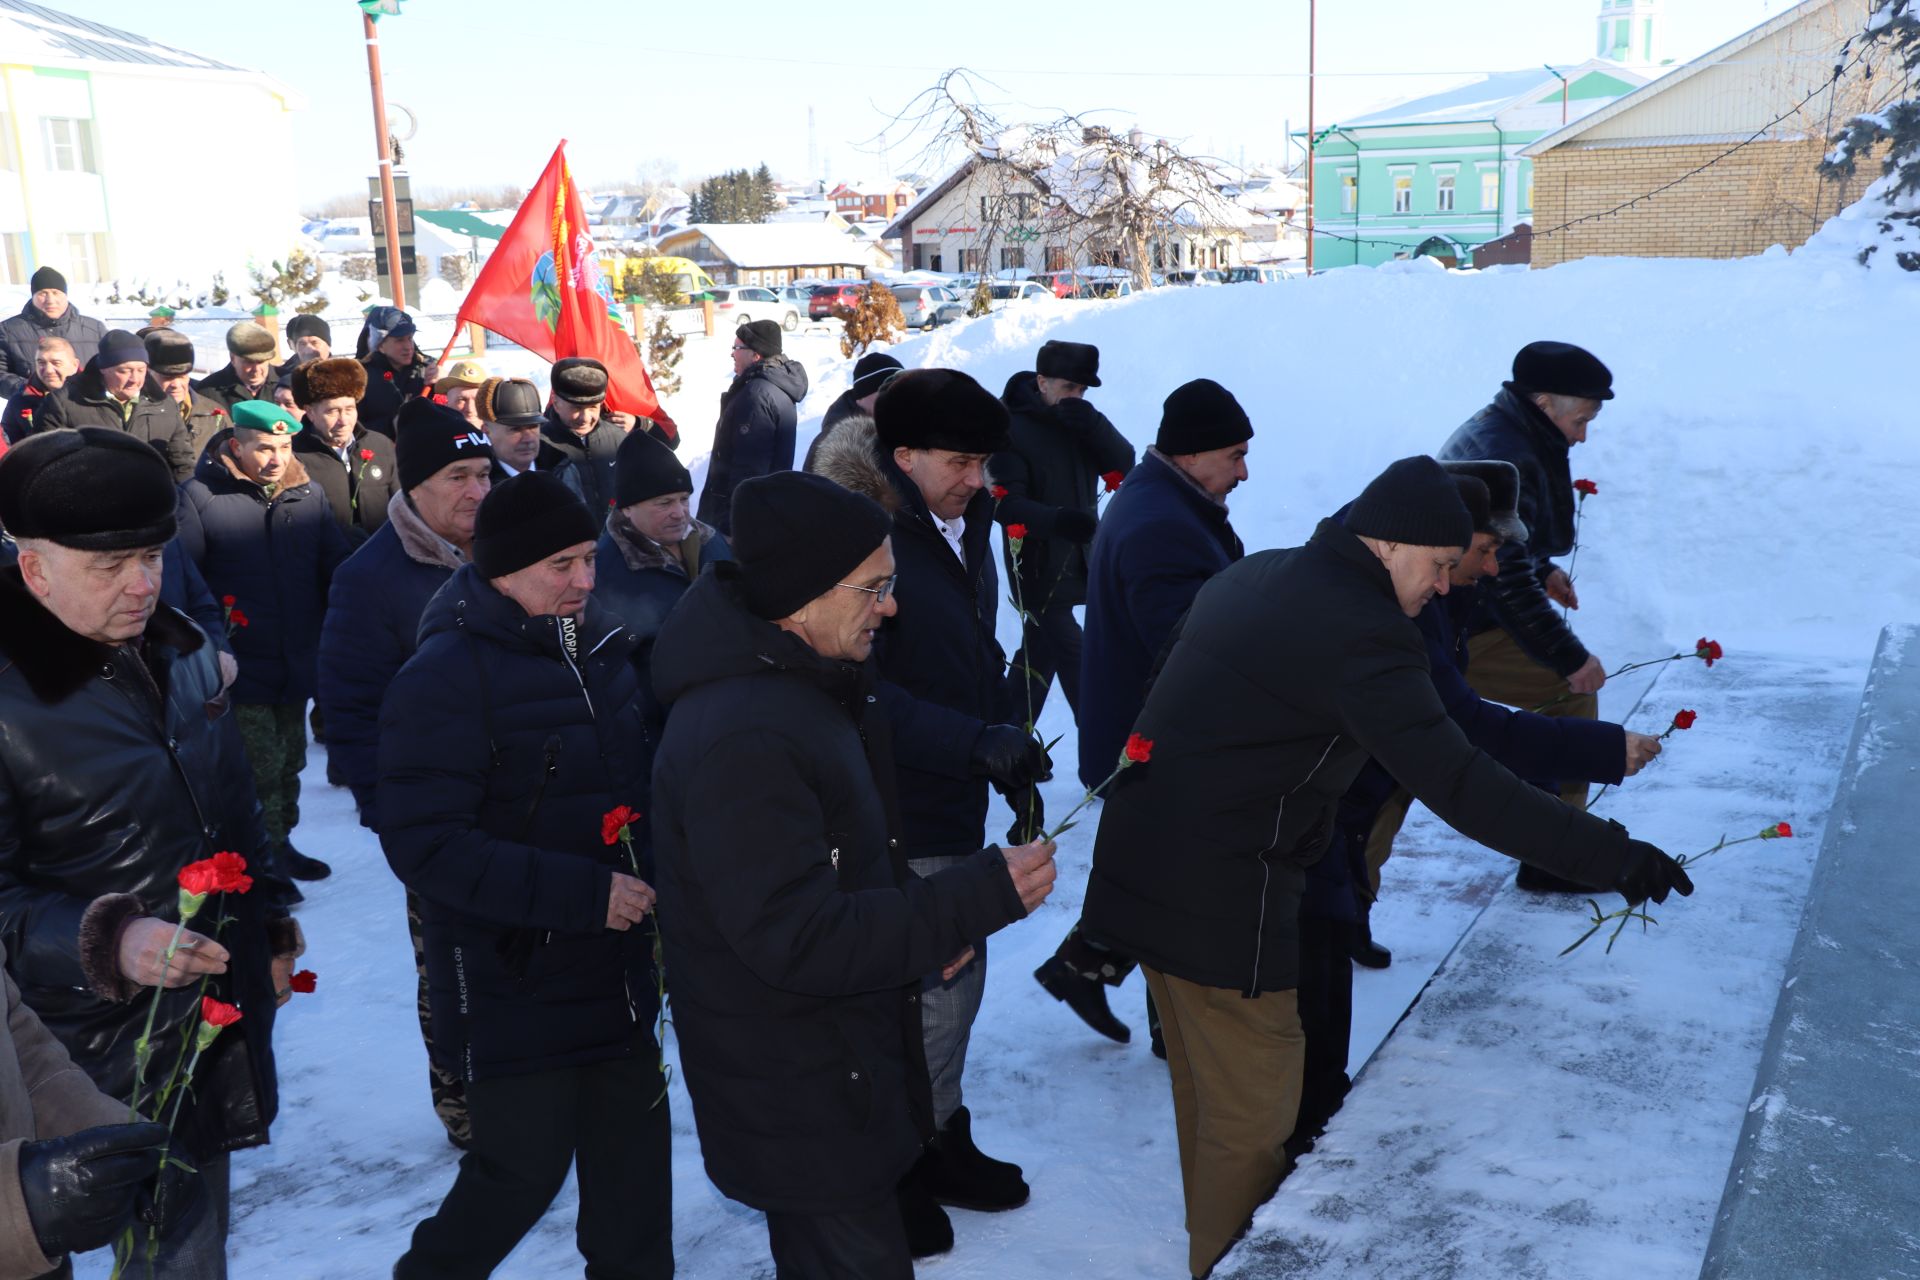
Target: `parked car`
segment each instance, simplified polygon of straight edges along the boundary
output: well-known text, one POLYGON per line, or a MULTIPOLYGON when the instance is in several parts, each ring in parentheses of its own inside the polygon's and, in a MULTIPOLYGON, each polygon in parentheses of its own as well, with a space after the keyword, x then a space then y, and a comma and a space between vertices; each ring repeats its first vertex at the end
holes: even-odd
POLYGON ((1025 306, 1031 304, 1051 304, 1059 300, 1049 286, 1034 280, 1016 282, 1000 282, 989 285, 993 310, 1002 310, 1012 306, 1025 306))
POLYGON ((778 324, 787 332, 793 332, 801 326, 801 313, 796 307, 782 300, 770 288, 755 286, 717 286, 707 291, 712 298, 717 318, 723 322, 723 329, 736 328, 751 321, 768 320, 778 324))
POLYGON ((1135 292, 1133 282, 1126 278, 1107 278, 1083 281, 1080 296, 1087 299, 1107 299, 1131 296, 1135 292))
POLYGON ((1044 274, 1036 278, 1042 283, 1051 288, 1057 298, 1066 299, 1087 296, 1087 287, 1094 282, 1089 277, 1073 271, 1059 271, 1044 274))
POLYGON ((1225 283, 1222 274, 1219 270, 1206 269, 1204 270, 1180 270, 1167 273, 1165 283, 1171 286, 1216 286, 1225 283))
POLYGON ((1296 278, 1296 273, 1288 268, 1271 265, 1246 265, 1226 269, 1223 274, 1225 284, 1255 283, 1260 284, 1278 283, 1296 278))
POLYGON ((832 318, 832 309, 837 306, 852 307, 856 306, 866 285, 866 281, 838 281, 815 286, 810 296, 808 306, 808 317, 813 320, 824 320, 832 318))
POLYGON ((774 290, 775 294, 784 304, 793 306, 800 315, 804 317, 808 315, 812 289, 811 285, 791 284, 774 290))
MULTIPOLYGON (((908 285, 893 289, 906 323, 910 328, 928 329, 945 322, 939 318, 942 310, 961 300, 945 286, 908 285)), ((964 305, 959 309, 964 315, 964 305)))

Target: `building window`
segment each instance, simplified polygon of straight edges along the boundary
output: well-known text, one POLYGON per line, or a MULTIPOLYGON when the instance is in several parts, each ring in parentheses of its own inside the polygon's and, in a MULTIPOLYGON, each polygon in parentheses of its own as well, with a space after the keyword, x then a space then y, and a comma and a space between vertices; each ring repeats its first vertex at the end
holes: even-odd
POLYGON ((1440 174, 1437 179, 1436 207, 1439 212, 1448 213, 1456 211, 1456 178, 1454 174, 1440 174))
POLYGON ((984 251, 977 248, 964 248, 960 250, 960 264, 959 269, 961 273, 977 273, 983 270, 984 262, 984 251))
POLYGON ((1353 172, 1345 172, 1340 175, 1340 212, 1344 214, 1354 214, 1357 209, 1357 174, 1353 172))
POLYGON ((3 258, 0 262, 0 271, 4 271, 4 283, 15 286, 23 286, 28 282, 29 274, 26 266, 25 233, 6 233, 0 236, 0 248, 3 252, 3 258))
POLYGON ((1048 273, 1063 271, 1070 269, 1071 263, 1066 246, 1056 245, 1048 245, 1045 250, 1045 269, 1048 273))
POLYGON ((1393 176, 1393 211, 1397 214, 1406 214, 1411 213, 1413 180, 1411 174, 1398 174, 1393 176))
POLYGON ((1024 270, 1026 266, 1026 255, 1024 247, 1003 247, 1000 251, 1000 267, 1002 271, 1013 270, 1024 270))
POLYGON ((1498 208, 1501 173, 1497 169, 1486 169, 1480 173, 1480 206, 1483 211, 1492 211, 1498 208))
POLYGON ((67 117, 49 117, 44 119, 47 154, 47 169, 57 172, 96 172, 89 121, 67 117))
POLYGON ((106 278, 105 237, 98 233, 65 233, 52 238, 64 274, 71 282, 100 283, 106 278))

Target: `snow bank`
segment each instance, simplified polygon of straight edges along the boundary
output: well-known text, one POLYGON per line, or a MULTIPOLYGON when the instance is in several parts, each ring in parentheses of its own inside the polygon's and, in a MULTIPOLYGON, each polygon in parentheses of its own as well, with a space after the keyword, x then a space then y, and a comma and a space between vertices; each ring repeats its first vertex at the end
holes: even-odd
MULTIPOLYGON (((1605 661, 1616 665, 1709 634, 1729 648, 1866 657, 1880 625, 1920 612, 1920 563, 1911 555, 1909 503, 1920 479, 1920 437, 1911 426, 1908 395, 1862 359, 1910 323, 1916 295, 1907 272, 1862 272, 1849 257, 1806 253, 1726 261, 1593 259, 1533 272, 1468 274, 1343 271, 1280 285, 1158 291, 1125 299, 1011 311, 911 338, 894 349, 905 364, 959 366, 996 392, 1048 337, 1098 343, 1104 384, 1090 396, 1139 447, 1152 442, 1164 395, 1189 378, 1210 376, 1234 391, 1256 424, 1248 482, 1232 497, 1233 522, 1250 549, 1295 544, 1393 458, 1433 450, 1498 388, 1518 347, 1540 337, 1581 342, 1612 366, 1618 394, 1573 456, 1573 475, 1595 479, 1601 492, 1587 504, 1577 571, 1584 605, 1575 622, 1605 661)), ((827 371, 804 407, 816 417, 847 384, 846 373, 827 371)))

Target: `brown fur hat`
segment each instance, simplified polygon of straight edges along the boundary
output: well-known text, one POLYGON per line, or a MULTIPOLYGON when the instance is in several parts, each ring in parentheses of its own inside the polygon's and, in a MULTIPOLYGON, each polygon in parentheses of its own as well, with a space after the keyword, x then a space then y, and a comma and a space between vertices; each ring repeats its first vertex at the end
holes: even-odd
POLYGON ((367 385, 366 369, 359 361, 349 358, 330 358, 301 364, 293 371, 291 387, 296 404, 303 409, 329 399, 348 397, 358 401, 364 396, 367 385))

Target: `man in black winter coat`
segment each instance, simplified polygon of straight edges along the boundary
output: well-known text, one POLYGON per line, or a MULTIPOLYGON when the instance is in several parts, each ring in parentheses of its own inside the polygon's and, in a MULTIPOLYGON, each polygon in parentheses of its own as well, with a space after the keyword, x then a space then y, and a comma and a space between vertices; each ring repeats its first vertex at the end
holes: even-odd
POLYGON ((243 400, 234 407, 232 431, 210 445, 194 476, 180 490, 180 542, 229 611, 228 628, 240 669, 231 692, 276 859, 295 879, 318 880, 331 873, 326 863, 298 852, 290 841, 299 820, 300 777, 307 753, 306 702, 314 695, 317 646, 331 575, 352 549, 292 447, 292 438, 302 430, 299 420, 267 400, 243 400))
POLYGON ((1052 845, 983 849, 923 879, 908 872, 891 784, 893 753, 870 659, 876 631, 899 609, 890 520, 878 505, 815 475, 784 473, 747 481, 733 495, 734 560, 697 580, 667 621, 652 658, 656 691, 672 708, 655 767, 653 829, 675 1031, 708 1174, 724 1195, 766 1211, 771 1250, 780 1276, 908 1280, 913 1271, 896 1192, 929 1133, 915 1004, 922 976, 965 959, 969 945, 1029 913, 1051 890, 1052 845))
MULTIPOLYGON (((1145 699, 1152 667, 1197 593, 1211 577, 1242 557, 1243 548, 1228 519, 1226 497, 1248 476, 1246 458, 1255 428, 1235 398, 1220 384, 1200 378, 1180 386, 1165 399, 1156 441, 1112 501, 1091 548, 1082 680, 1089 697, 1079 717, 1079 774, 1085 788, 1097 788, 1113 771, 1145 699)), ((1036 981, 1101 1034, 1125 1044, 1131 1033, 1108 1009, 1105 987, 1120 985, 1135 967, 1131 959, 1094 944, 1077 925, 1035 974, 1036 981)), ((1155 1031, 1155 1053, 1164 1053, 1150 1009, 1149 1024, 1155 1031)))
POLYGON ((1683 870, 1660 850, 1525 783, 1471 745, 1447 716, 1435 691, 1415 617, 1448 583, 1472 537, 1472 520, 1451 477, 1430 457, 1397 461, 1371 483, 1339 523, 1324 520, 1307 546, 1249 556, 1208 582, 1181 624, 1134 730, 1151 744, 1147 761, 1120 773, 1103 811, 1083 916, 1090 936, 1139 959, 1163 1021, 1179 1136, 1193 1276, 1204 1278, 1288 1169, 1284 1145, 1296 1120, 1305 1052, 1297 1008, 1299 903, 1304 872, 1328 846, 1335 806, 1369 756, 1378 760, 1434 812, 1472 838, 1597 889, 1614 887, 1631 902, 1692 890, 1683 870))
POLYGON ((898 359, 887 353, 868 351, 854 364, 850 387, 831 403, 822 418, 818 434, 810 445, 804 461, 803 470, 813 471, 815 456, 822 445, 841 423, 856 417, 871 418, 879 391, 889 379, 903 367, 898 359))
POLYGON ((150 448, 108 428, 36 434, 0 459, 0 520, 20 542, 20 564, 0 571, 0 839, 0 932, 8 974, 35 1012, 100 1088, 126 1105, 138 1089, 146 1111, 186 1032, 199 1023, 200 988, 243 1011, 202 1056, 174 1134, 174 1152, 197 1170, 209 1206, 179 1238, 164 1241, 153 1275, 224 1277, 228 1152, 265 1143, 278 1106, 271 1030, 302 942, 281 904, 288 887, 274 870, 210 642, 185 616, 159 602, 164 550, 174 531, 176 494, 168 469, 150 448), (220 850, 241 854, 255 880, 251 890, 210 903, 169 960, 166 953, 179 919, 179 870, 220 850), (157 985, 166 989, 150 1039, 157 1048, 141 1087, 135 1059, 157 985))
POLYGON ((276 382, 275 367, 278 345, 272 332, 254 321, 241 321, 230 327, 225 339, 229 363, 193 384, 192 388, 230 414, 236 404, 252 400, 273 401, 276 382))
POLYGON ((148 351, 149 368, 163 392, 170 398, 187 427, 188 446, 186 451, 192 460, 187 472, 176 477, 183 482, 189 478, 212 439, 231 424, 225 407, 194 389, 192 376, 196 353, 193 342, 184 334, 171 328, 148 328, 138 332, 148 351))
POLYGON ((615 500, 615 462, 618 449, 628 433, 603 414, 610 375, 602 362, 586 357, 571 357, 556 362, 551 373, 551 396, 541 428, 541 444, 533 469, 555 475, 572 490, 589 510, 604 521, 615 500))
POLYGON ((355 548, 386 523, 390 502, 401 491, 393 439, 359 425, 356 408, 366 389, 365 369, 357 360, 329 358, 297 365, 290 374, 293 396, 305 426, 294 438, 294 451, 327 498, 333 516, 355 548))
POLYGON ((440 1210, 419 1224, 393 1273, 400 1280, 488 1276, 545 1213, 577 1160, 581 1195, 576 1237, 589 1274, 662 1280, 672 1274, 670 1128, 654 1022, 658 981, 646 919, 654 905, 645 829, 652 756, 627 628, 591 600, 599 520, 553 477, 530 472, 491 489, 478 514, 471 563, 458 570, 421 619, 421 647, 390 685, 382 716, 379 797, 381 843, 395 872, 421 901, 436 1061, 465 1079, 473 1140, 440 1210))
POLYGON ((33 373, 39 340, 48 336, 65 339, 73 350, 76 366, 83 365, 94 356, 105 330, 101 322, 81 314, 69 301, 66 278, 51 266, 42 266, 34 272, 29 282, 31 295, 19 314, 0 322, 0 396, 10 397, 19 390, 33 373))
POLYGON ((429 394, 431 363, 417 348, 415 324, 408 313, 391 305, 374 307, 368 312, 356 345, 356 355, 367 372, 367 390, 359 406, 360 424, 369 430, 394 437, 396 414, 406 401, 429 394))
POLYGON ((1008 381, 1002 398, 1011 415, 1010 446, 993 457, 988 470, 1001 495, 994 513, 1001 526, 1021 525, 1028 531, 1015 554, 1013 541, 1007 543, 1009 577, 1015 580, 1024 614, 1022 647, 1013 659, 1013 674, 1028 681, 1023 706, 1027 723, 1037 722, 1056 673, 1076 718, 1079 714, 1083 634, 1072 609, 1087 600, 1087 550, 1098 528, 1097 506, 1102 490, 1115 488, 1136 463, 1133 449, 1107 418, 1085 401, 1084 392, 1100 386, 1097 346, 1052 340, 1040 347, 1034 372, 1017 373, 1008 381))
POLYGON ((94 425, 119 430, 154 447, 168 463, 178 481, 191 475, 194 461, 190 434, 183 419, 148 370, 146 345, 125 330, 112 330, 103 336, 99 349, 78 374, 42 401, 33 423, 35 432, 94 425))
POLYGON ((617 450, 615 506, 598 545, 596 599, 625 621, 646 647, 651 645, 672 609, 708 565, 733 558, 725 537, 691 515, 692 477, 668 446, 646 430, 629 431, 617 450))
POLYGON ((33 432, 33 420, 45 396, 58 389, 77 373, 80 367, 71 345, 65 338, 49 337, 40 339, 36 349, 32 372, 27 381, 6 400, 4 413, 0 413, 0 430, 8 443, 17 443, 33 432))
POLYGON ((809 389, 806 367, 784 356, 781 328, 773 321, 753 321, 737 329, 732 349, 734 379, 722 397, 708 469, 698 506, 697 517, 725 534, 730 533, 730 506, 733 490, 746 479, 792 468, 795 456, 797 407, 809 389))
MULTIPOLYGON (((1485 696, 1522 708, 1544 707, 1546 714, 1593 720, 1598 714, 1598 693, 1606 678, 1603 661, 1586 650, 1554 606, 1578 609, 1578 595, 1567 572, 1552 561, 1574 550, 1576 500, 1569 465, 1570 448, 1586 440, 1590 424, 1613 394, 1611 371, 1591 353, 1565 342, 1534 342, 1522 348, 1513 361, 1513 376, 1489 405, 1455 431, 1436 455, 1443 460, 1502 460, 1520 471, 1519 518, 1529 530, 1527 539, 1509 542, 1500 550, 1501 573, 1480 590, 1487 607, 1470 627, 1476 685, 1485 696)), ((1524 864, 1517 874, 1522 888, 1579 892, 1581 887, 1524 864)), ((1583 808, 1588 788, 1583 780, 1566 780, 1561 799, 1583 808)))
MULTIPOLYGON (((899 374, 880 394, 873 428, 856 418, 842 424, 815 460, 819 473, 893 510, 893 553, 898 563, 900 612, 882 628, 875 648, 881 699, 893 724, 907 852, 912 870, 925 876, 972 855, 984 838, 990 784, 1000 786, 1015 809, 1016 827, 1009 839, 1029 839, 1041 830, 1035 785, 1051 776, 1043 747, 1015 719, 1002 650, 994 636, 999 597, 991 547, 992 500, 986 489, 984 462, 1007 443, 1005 409, 966 374, 938 368, 899 374)), ((988 1158, 975 1147, 962 1091, 968 1043, 984 992, 986 945, 979 939, 973 960, 956 975, 930 974, 920 1003, 937 1133, 918 1176, 936 1200, 978 1210, 1005 1210, 1024 1204, 1030 1192, 1018 1166, 988 1158)))

